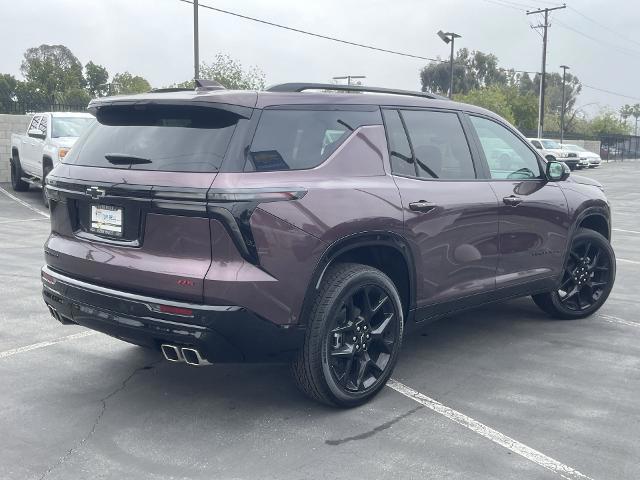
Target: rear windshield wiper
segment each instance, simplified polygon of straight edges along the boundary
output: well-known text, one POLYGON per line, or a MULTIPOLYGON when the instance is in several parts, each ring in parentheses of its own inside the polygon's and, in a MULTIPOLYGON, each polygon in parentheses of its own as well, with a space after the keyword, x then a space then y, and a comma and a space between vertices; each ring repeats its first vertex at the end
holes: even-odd
POLYGON ((144 164, 152 163, 152 160, 147 158, 134 155, 117 153, 108 153, 104 156, 110 163, 118 165, 144 164))

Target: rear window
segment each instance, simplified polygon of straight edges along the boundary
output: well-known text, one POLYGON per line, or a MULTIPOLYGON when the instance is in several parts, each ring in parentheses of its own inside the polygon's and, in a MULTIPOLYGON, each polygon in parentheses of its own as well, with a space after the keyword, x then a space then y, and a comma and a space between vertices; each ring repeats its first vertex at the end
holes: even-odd
POLYGON ((255 171, 299 170, 313 168, 323 163, 354 130, 363 125, 381 124, 380 110, 371 111, 337 110, 271 109, 263 110, 250 150, 245 170, 255 171))
POLYGON ((98 121, 91 125, 65 159, 65 163, 87 166, 144 170, 187 172, 204 172, 217 171, 220 167, 236 125, 240 117, 233 113, 213 108, 199 107, 164 106, 143 108, 123 107, 106 107, 99 111, 98 121))
POLYGON ((79 137, 84 131, 95 119, 91 117, 53 117, 52 122, 52 138, 69 137, 79 137))

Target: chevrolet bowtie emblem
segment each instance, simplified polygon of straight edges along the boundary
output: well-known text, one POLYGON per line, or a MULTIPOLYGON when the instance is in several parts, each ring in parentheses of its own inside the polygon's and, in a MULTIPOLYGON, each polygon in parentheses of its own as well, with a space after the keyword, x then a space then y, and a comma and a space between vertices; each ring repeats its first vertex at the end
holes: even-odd
POLYGON ((93 186, 86 189, 86 194, 90 196, 92 199, 96 199, 104 197, 106 192, 104 190, 94 186, 93 186))

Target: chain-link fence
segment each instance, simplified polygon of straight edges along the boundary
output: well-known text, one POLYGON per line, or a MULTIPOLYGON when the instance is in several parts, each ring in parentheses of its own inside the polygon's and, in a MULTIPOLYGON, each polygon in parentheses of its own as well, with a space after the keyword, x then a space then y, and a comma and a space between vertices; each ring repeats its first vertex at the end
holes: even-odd
POLYGON ((81 112, 86 111, 86 105, 79 105, 55 103, 42 103, 36 102, 32 103, 14 102, 0 102, 0 114, 27 114, 39 112, 81 112))

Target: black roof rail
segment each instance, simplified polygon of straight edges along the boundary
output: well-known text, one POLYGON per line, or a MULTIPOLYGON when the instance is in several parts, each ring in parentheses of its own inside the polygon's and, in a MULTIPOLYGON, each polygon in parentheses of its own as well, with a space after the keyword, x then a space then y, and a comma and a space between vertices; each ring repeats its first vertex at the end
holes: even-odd
POLYGON ((412 96, 433 99, 448 100, 448 98, 428 92, 421 92, 386 88, 355 85, 344 85, 315 83, 284 83, 270 86, 265 90, 269 92, 302 92, 306 90, 328 90, 354 92, 363 92, 412 96))
POLYGON ((189 91, 193 91, 193 89, 192 88, 180 87, 166 87, 164 88, 155 88, 150 90, 149 93, 165 93, 172 92, 189 91))
POLYGON ((196 91, 205 90, 221 90, 226 88, 217 81, 204 79, 194 79, 196 91))

